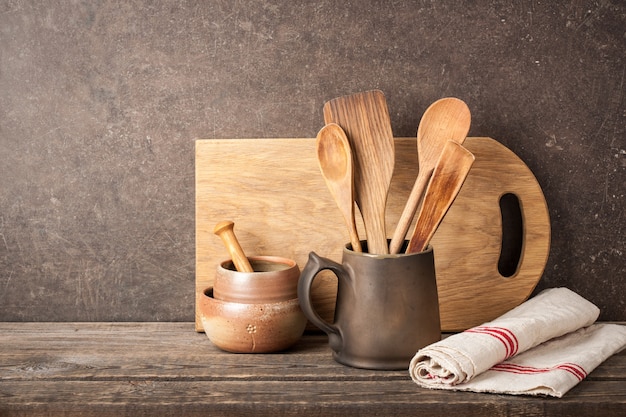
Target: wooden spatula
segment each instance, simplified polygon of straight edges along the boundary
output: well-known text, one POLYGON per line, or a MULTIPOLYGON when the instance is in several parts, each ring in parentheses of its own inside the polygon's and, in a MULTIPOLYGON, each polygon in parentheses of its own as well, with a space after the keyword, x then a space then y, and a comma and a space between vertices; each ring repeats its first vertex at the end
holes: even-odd
POLYGON ((366 233, 369 253, 380 254, 388 254, 385 219, 385 213, 387 198, 395 161, 394 142, 388 110, 384 94, 378 90, 373 90, 333 99, 325 103, 323 110, 325 123, 336 123, 344 130, 349 140, 354 156, 354 176, 356 200, 362 215, 366 233))
POLYGON ((455 141, 448 141, 445 146, 438 162, 435 167, 424 196, 423 202, 418 215, 414 231, 407 248, 406 253, 414 253, 424 251, 460 190, 475 159, 473 154, 455 141))
POLYGON ((417 177, 390 243, 390 254, 398 253, 403 244, 433 170, 448 140, 452 140, 462 145, 470 129, 471 115, 469 108, 462 100, 452 97, 446 97, 438 100, 429 106, 425 112, 420 122, 417 133, 417 142, 419 169, 417 177))

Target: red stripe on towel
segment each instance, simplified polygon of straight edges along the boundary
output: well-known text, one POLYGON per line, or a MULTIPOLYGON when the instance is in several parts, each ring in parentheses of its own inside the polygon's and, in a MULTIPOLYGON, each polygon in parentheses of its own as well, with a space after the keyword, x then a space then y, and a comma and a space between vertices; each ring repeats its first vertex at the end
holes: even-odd
POLYGON ((513 356, 518 353, 519 345, 518 339, 513 332, 512 333, 509 329, 498 327, 480 326, 478 327, 471 328, 465 331, 471 333, 486 334, 496 338, 503 343, 506 352, 505 359, 507 359, 513 356))
POLYGON ((492 367, 491 370, 505 372, 520 374, 531 374, 544 373, 556 370, 563 370, 568 372, 575 376, 581 382, 587 375, 586 371, 579 365, 572 363, 567 363, 559 364, 549 368, 539 368, 520 365, 512 363, 501 363, 492 367))
POLYGON ((565 370, 568 372, 572 373, 574 375, 581 381, 585 378, 586 378, 587 374, 585 370, 580 366, 576 364, 570 363, 567 363, 559 365, 555 368, 565 370))

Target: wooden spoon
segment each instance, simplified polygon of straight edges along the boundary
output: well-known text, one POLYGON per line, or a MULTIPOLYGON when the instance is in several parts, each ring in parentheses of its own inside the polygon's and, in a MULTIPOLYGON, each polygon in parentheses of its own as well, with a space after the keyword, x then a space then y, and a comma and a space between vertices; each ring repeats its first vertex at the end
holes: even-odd
POLYGON ((228 250, 237 271, 242 272, 254 272, 254 271, 249 261, 239 243, 234 233, 234 223, 231 221, 221 221, 214 228, 214 233, 220 237, 228 250))
POLYGON ((357 203, 362 215, 366 233, 369 253, 378 254, 385 254, 389 252, 386 234, 385 215, 387 198, 395 161, 394 142, 388 110, 384 94, 379 89, 336 98, 325 103, 323 110, 325 123, 336 123, 343 129, 349 140, 354 156, 354 182, 357 203))
POLYGON ((334 122, 326 125, 318 132, 316 144, 318 161, 322 175, 343 216, 349 232, 351 245, 355 252, 361 252, 362 250, 356 227, 354 205, 353 157, 348 139, 342 128, 334 122))
POLYGON ((473 154, 455 141, 447 141, 434 170, 424 196, 424 200, 417 218, 416 225, 408 246, 406 253, 412 253, 421 252, 425 250, 452 203, 458 194, 464 182, 475 159, 473 154))
POLYGON ((417 141, 419 169, 417 178, 401 216, 390 244, 390 253, 394 254, 399 252, 411 223, 414 217, 431 174, 448 140, 452 140, 460 144, 463 143, 469 131, 471 120, 471 116, 469 108, 462 100, 450 97, 435 101, 425 112, 420 122, 417 133, 417 141))

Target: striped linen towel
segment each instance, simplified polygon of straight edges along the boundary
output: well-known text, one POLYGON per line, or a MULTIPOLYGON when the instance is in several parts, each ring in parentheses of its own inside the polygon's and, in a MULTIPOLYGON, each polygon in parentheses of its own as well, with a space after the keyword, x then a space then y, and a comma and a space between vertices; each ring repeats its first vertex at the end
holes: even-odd
POLYGON ((409 370, 411 377, 419 386, 436 389, 446 389, 509 394, 545 395, 561 397, 607 358, 626 347, 626 326, 614 324, 594 324, 599 315, 599 309, 593 304, 567 288, 555 288, 546 290, 493 321, 451 336, 419 350, 410 363, 409 370))

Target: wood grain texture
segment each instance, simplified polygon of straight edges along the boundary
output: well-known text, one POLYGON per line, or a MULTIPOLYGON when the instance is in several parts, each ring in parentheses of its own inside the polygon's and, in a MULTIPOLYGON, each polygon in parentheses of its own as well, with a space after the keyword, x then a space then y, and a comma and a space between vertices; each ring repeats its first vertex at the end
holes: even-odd
MULTIPOLYGON (((509 150, 491 138, 468 138, 463 145, 477 158, 463 187, 431 242, 434 246, 442 328, 447 331, 464 329, 495 318, 524 301, 531 293, 541 276, 548 256, 550 241, 549 217, 541 189, 527 166, 509 150), (523 205, 525 236, 524 249, 517 274, 509 278, 502 277, 497 270, 502 235, 499 197, 508 192, 518 195, 523 205)), ((343 246, 349 239, 342 217, 325 185, 316 160, 315 139, 288 139, 226 140, 200 140, 196 142, 196 296, 212 284, 215 267, 229 255, 212 232, 215 222, 228 217, 238 223, 238 237, 250 255, 277 255, 294 259, 302 269, 311 250, 322 256, 340 261, 343 246)), ((387 206, 387 227, 390 231, 399 217, 414 183, 417 172, 415 139, 405 138, 395 140, 396 164, 387 206)), ((332 321, 337 282, 329 272, 316 278, 312 292, 313 303, 324 320, 332 321)), ((196 308, 197 328, 202 330, 196 308)), ((363 231, 361 219, 356 226, 363 231)))
POLYGON ((324 123, 336 123, 345 131, 353 151, 354 159, 354 178, 357 203, 362 215, 370 253, 381 254, 389 254, 387 238, 385 212, 391 178, 393 174, 395 158, 394 141, 388 108, 384 94, 379 89, 331 99, 323 105, 324 123))
POLYGON ((457 198, 431 241, 435 251, 441 317, 445 330, 461 330, 496 318, 527 299, 542 276, 550 250, 551 231, 548 210, 541 188, 529 168, 511 151, 493 139, 468 138, 463 144, 475 157, 475 161, 457 198), (522 211, 523 235, 523 248, 516 273, 507 278, 501 275, 497 268, 502 242, 502 221, 499 200, 507 192, 518 196, 522 211))
MULTIPOLYGON (((249 255, 273 255, 294 259, 302 270, 306 262, 310 250, 326 255, 341 253, 342 246, 349 240, 342 217, 325 185, 315 157, 315 140, 287 139, 196 140, 196 297, 200 296, 205 288, 212 285, 214 272, 218 263, 228 258, 228 254, 212 231, 216 219, 229 218, 237 224, 239 241, 249 255)), ((326 317, 332 314, 334 302, 333 288, 337 283, 327 274, 317 280, 313 301, 326 317)), ((196 307, 196 324, 200 323, 196 307)), ((363 230, 362 222, 356 226, 363 230)))
POLYGON ((454 141, 448 141, 434 169, 424 196, 421 208, 416 219, 416 225, 408 245, 406 252, 411 253, 422 252, 426 249, 441 222, 460 191, 475 159, 473 155, 458 143, 454 141))
POLYGON ((561 399, 508 396, 421 389, 411 381, 406 371, 374 371, 351 368, 334 362, 325 335, 306 335, 293 349, 277 354, 241 355, 222 352, 210 343, 204 334, 195 333, 193 322, 181 323, 0 323, 0 416, 58 415, 75 416, 215 416, 300 416, 305 415, 344 416, 348 415, 447 416, 454 414, 466 416, 503 416, 514 415, 537 416, 596 415, 608 417, 623 415, 626 410, 626 351, 611 357, 561 399))

